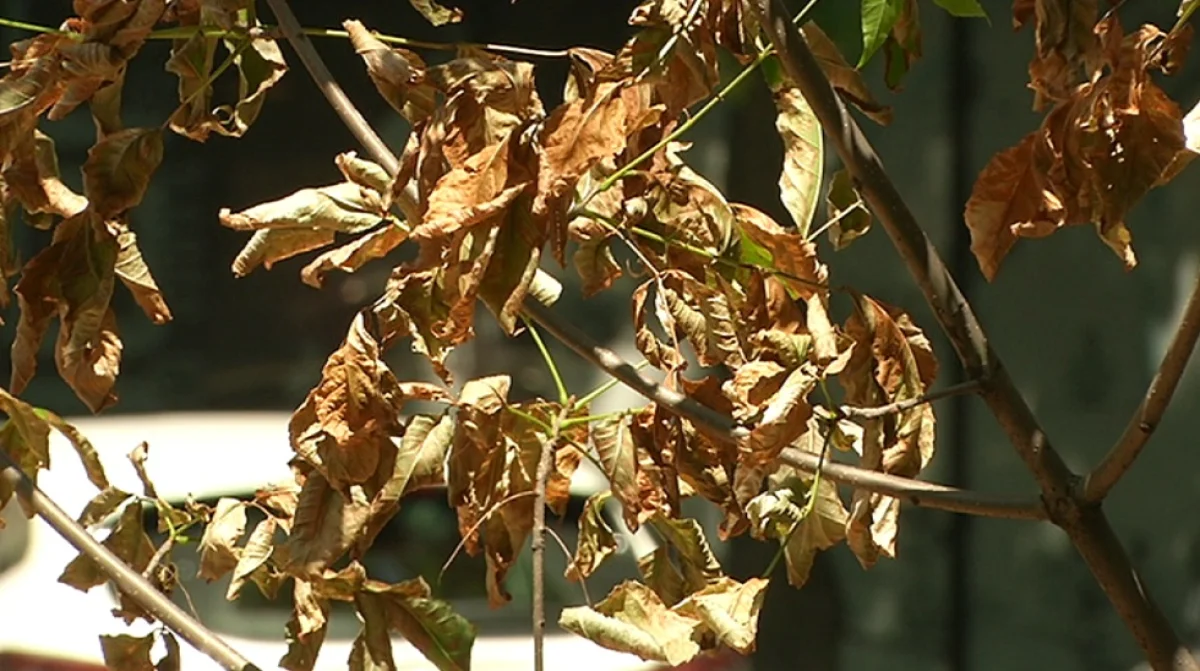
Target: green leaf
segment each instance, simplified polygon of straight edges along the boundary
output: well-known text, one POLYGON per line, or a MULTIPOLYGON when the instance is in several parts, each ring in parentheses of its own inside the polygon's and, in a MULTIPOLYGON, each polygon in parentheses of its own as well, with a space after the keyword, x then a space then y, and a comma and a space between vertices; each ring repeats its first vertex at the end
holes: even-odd
MULTIPOLYGON (((952 15, 959 17, 976 17, 987 18, 988 15, 978 0, 934 0, 936 5, 942 8, 952 15)), ((1195 0, 1191 1, 1195 4, 1195 0)))
POLYGON ((862 11, 863 51, 857 67, 861 68, 869 61, 884 43, 900 16, 905 0, 862 0, 862 11))

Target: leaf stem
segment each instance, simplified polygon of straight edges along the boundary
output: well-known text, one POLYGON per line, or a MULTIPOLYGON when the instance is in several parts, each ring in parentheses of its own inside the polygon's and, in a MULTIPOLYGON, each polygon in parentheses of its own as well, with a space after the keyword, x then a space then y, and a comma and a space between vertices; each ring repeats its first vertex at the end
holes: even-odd
POLYGON ((533 323, 527 317, 522 317, 530 334, 545 362, 550 372, 555 384, 557 390, 559 403, 564 407, 570 405, 570 398, 562 377, 547 347, 533 323))
MULTIPOLYGON (((620 380, 610 379, 576 401, 574 407, 585 407, 589 405, 597 399, 615 387, 621 384, 620 380)), ((643 360, 632 367, 636 370, 640 371, 649 365, 649 361, 643 360)))

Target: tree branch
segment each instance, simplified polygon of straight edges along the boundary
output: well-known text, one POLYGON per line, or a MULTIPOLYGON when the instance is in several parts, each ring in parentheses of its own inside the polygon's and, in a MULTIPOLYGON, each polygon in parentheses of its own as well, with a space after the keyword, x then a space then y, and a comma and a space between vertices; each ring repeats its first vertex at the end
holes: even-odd
POLYGON ((931 392, 915 398, 895 402, 887 405, 874 407, 863 407, 841 406, 837 411, 843 416, 850 419, 872 419, 898 413, 927 403, 931 403, 944 398, 976 392, 981 389, 981 383, 977 380, 971 380, 947 388, 931 392))
POLYGON ((750 0, 787 76, 801 91, 866 201, 884 227, 948 337, 970 378, 983 381, 983 398, 1039 485, 1050 519, 1064 529, 1153 666, 1162 669, 1200 669, 1144 587, 1099 507, 1081 500, 1076 491, 1077 477, 1070 471, 1055 450, 998 359, 976 317, 942 260, 885 172, 882 163, 826 77, 798 29, 790 22, 783 0, 750 0))
MULTIPOLYGON (((994 496, 882 473, 846 464, 827 461, 820 465, 818 455, 787 447, 780 457, 785 463, 810 473, 820 468, 823 477, 856 488, 894 496, 913 505, 981 516, 1017 519, 1047 519, 1046 511, 1040 502, 1016 501, 994 496)), ((538 304, 527 304, 526 313, 549 333, 587 360, 635 391, 706 430, 709 435, 733 444, 749 435, 745 427, 736 426, 731 419, 678 392, 662 386, 642 375, 637 368, 575 327, 552 318, 548 309, 538 304)))
POLYGON ((229 671, 258 671, 258 668, 216 635, 186 613, 156 588, 146 579, 100 543, 83 527, 40 490, 11 459, 6 451, 0 445, 0 477, 13 489, 24 504, 42 518, 60 535, 79 551, 93 560, 118 589, 190 644, 229 671))
POLYGON ((1171 400, 1200 336, 1200 275, 1199 273, 1179 324, 1157 372, 1150 384, 1143 400, 1131 418, 1122 436, 1087 477, 1083 489, 1083 497, 1090 502, 1100 502, 1132 465, 1155 430, 1171 400))
POLYGON ((968 491, 944 485, 886 474, 828 460, 821 464, 819 455, 791 447, 784 449, 780 457, 782 462, 809 473, 815 472, 819 466, 822 476, 843 485, 891 496, 912 505, 951 512, 1002 519, 1047 520, 1047 514, 1040 501, 1019 500, 978 492, 968 491))
MULTIPOLYGON (((545 544, 546 526, 545 522, 547 482, 553 461, 557 436, 549 436, 543 443, 536 474, 534 512, 531 544, 533 581, 532 600, 532 615, 534 654, 534 671, 544 671, 544 642, 546 621, 545 606, 545 544)), ((562 417, 555 419, 556 426, 562 417)))

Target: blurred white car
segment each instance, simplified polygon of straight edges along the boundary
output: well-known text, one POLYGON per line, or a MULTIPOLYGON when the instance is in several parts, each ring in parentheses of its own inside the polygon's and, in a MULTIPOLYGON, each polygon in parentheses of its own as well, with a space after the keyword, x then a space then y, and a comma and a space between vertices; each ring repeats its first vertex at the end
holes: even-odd
MULTIPOLYGON (((123 415, 69 420, 96 446, 113 485, 135 494, 142 489, 126 456, 141 440, 149 443, 148 471, 162 497, 174 503, 189 497, 212 504, 221 496, 251 498, 257 489, 292 478, 286 462, 293 456, 287 438, 287 413, 189 413, 135 416, 123 415)), ((110 614, 118 602, 108 585, 83 593, 56 580, 77 552, 38 517, 27 522, 14 501, 2 513, 8 527, 0 532, 0 671, 82 671, 103 668, 98 635, 131 632, 110 614)), ((528 547, 508 575, 507 586, 514 598, 506 608, 491 610, 487 605, 482 558, 459 554, 439 584, 438 571, 458 543, 457 523, 443 493, 436 490, 405 498, 398 513, 363 560, 370 577, 393 582, 423 574, 438 595, 479 627, 472 655, 472 668, 487 671, 532 669, 530 625, 531 568, 528 547)), ((176 546, 171 554, 182 582, 174 597, 186 610, 194 607, 202 622, 262 669, 276 668, 286 649, 284 631, 291 609, 290 590, 284 589, 273 602, 249 586, 234 603, 224 599, 229 577, 209 584, 197 578, 198 559, 194 543, 176 546)), ((629 671, 667 668, 630 655, 605 650, 586 640, 561 631, 554 624, 562 607, 585 604, 580 585, 563 579, 566 560, 554 542, 548 542, 546 560, 547 621, 546 668, 579 671, 629 671)), ((39 475, 41 488, 71 515, 77 516, 94 493, 71 446, 57 434, 52 437, 51 469, 39 475)), ((622 532, 620 555, 609 559, 586 583, 594 602, 621 580, 637 576, 635 557, 654 548, 655 540, 646 534, 629 534, 617 515, 610 515, 612 527, 622 532)), ((359 621, 349 604, 335 604, 316 670, 345 669, 359 621)), ((573 481, 571 507, 565 519, 547 518, 569 547, 575 547, 578 519, 587 496, 606 485, 598 471, 583 468, 573 481)), ((700 658, 682 668, 692 671, 729 671, 748 668, 740 657, 723 655, 700 658)), ((392 644, 397 669, 429 669, 433 666, 412 646, 399 639, 392 644)), ((182 642, 182 669, 196 671, 218 668, 211 660, 182 642)), ((156 529, 153 508, 147 511, 146 530, 156 529)), ((247 530, 259 521, 249 509, 247 530)))

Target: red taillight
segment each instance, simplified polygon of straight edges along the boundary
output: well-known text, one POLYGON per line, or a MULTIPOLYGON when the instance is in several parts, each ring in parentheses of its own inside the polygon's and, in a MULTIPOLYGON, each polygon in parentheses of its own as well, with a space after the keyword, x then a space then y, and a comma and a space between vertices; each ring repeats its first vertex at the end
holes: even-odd
POLYGON ((105 666, 74 660, 11 652, 1 652, 0 657, 0 671, 105 671, 105 666))
POLYGON ((722 649, 718 651, 703 654, 684 664, 672 667, 663 667, 664 671, 668 669, 672 671, 744 671, 750 668, 748 660, 731 649, 722 649))

